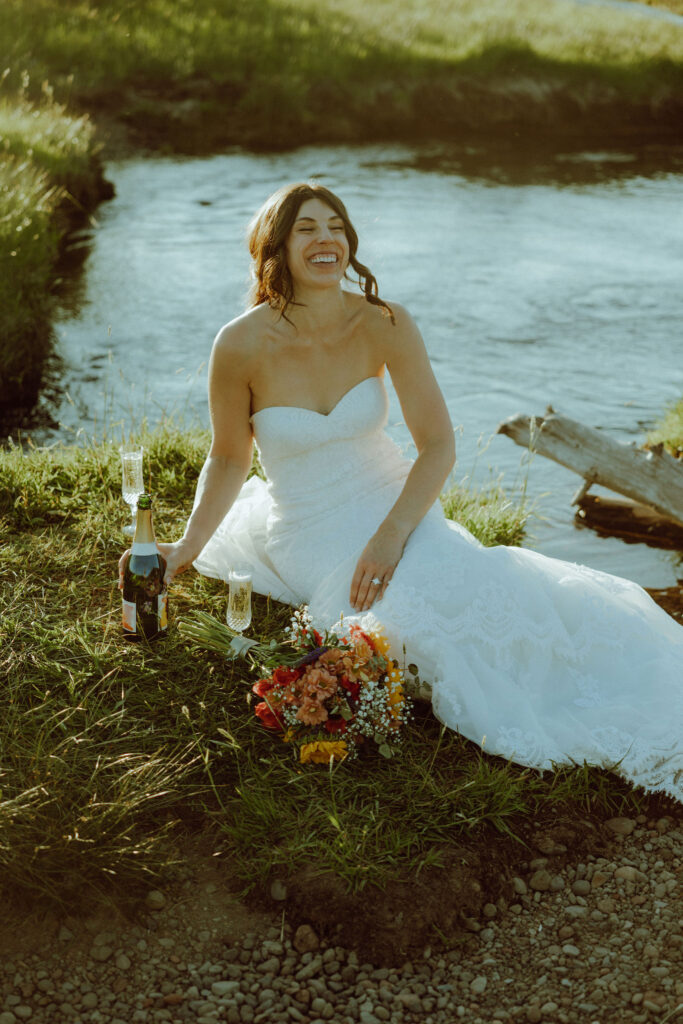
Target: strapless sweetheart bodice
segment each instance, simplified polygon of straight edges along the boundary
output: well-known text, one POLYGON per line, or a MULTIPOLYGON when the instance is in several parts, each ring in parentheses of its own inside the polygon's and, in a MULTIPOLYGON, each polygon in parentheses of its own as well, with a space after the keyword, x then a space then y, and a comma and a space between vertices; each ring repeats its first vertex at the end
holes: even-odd
POLYGON ((293 406, 270 406, 259 411, 250 418, 272 499, 279 503, 311 503, 315 495, 317 505, 324 493, 338 505, 376 487, 379 464, 383 480, 398 473, 403 479, 410 467, 384 429, 388 416, 388 398, 382 377, 370 376, 348 390, 328 414, 293 406))

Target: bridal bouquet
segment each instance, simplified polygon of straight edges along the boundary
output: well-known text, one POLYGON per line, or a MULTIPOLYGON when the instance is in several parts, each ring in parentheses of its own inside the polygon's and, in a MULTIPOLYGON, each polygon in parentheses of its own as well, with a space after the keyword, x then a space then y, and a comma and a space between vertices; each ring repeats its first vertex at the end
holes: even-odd
POLYGON ((295 612, 282 642, 259 643, 240 636, 210 616, 200 613, 194 621, 181 623, 181 631, 199 644, 232 657, 247 656, 262 676, 250 689, 259 700, 253 711, 262 724, 298 749, 300 763, 328 763, 354 756, 359 746, 368 741, 374 742, 384 757, 395 755, 401 727, 409 716, 409 702, 405 693, 403 674, 397 662, 389 658, 387 638, 376 632, 367 632, 353 624, 343 637, 326 631, 323 635, 313 627, 305 606, 295 612))

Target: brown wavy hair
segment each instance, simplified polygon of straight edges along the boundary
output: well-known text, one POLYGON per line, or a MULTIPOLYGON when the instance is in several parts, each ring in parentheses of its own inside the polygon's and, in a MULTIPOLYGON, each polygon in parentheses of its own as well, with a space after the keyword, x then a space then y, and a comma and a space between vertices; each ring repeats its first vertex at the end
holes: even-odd
POLYGON ((267 303, 285 318, 289 305, 295 305, 293 284, 286 258, 286 242, 302 204, 309 199, 320 199, 342 219, 349 246, 349 264, 358 276, 358 282, 368 302, 381 307, 395 324, 395 318, 390 306, 379 297, 377 282, 370 270, 357 260, 358 237, 343 203, 332 191, 315 182, 288 184, 271 195, 254 217, 248 230, 248 245, 252 260, 252 273, 253 283, 248 296, 248 306, 253 307, 267 303))

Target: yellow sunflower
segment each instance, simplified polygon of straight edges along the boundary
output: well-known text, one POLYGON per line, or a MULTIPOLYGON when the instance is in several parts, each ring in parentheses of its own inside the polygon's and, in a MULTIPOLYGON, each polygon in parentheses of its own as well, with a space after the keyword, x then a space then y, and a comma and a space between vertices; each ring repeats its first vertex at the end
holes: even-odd
POLYGON ((345 741, 314 741, 302 745, 300 749, 300 763, 320 763, 327 764, 332 759, 338 761, 342 761, 347 757, 348 751, 347 745, 345 741))
POLYGON ((388 678, 387 685, 389 692, 389 703, 392 716, 397 723, 399 722, 404 704, 403 677, 397 662, 393 661, 388 654, 390 647, 389 641, 382 635, 373 634, 373 639, 377 652, 386 658, 388 663, 388 678))

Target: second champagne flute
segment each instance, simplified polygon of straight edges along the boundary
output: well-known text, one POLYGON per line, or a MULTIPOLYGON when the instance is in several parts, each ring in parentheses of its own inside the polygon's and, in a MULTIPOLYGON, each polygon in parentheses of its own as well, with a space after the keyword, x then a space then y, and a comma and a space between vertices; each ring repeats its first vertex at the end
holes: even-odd
POLYGON ((230 571, 228 579, 228 604, 226 616, 226 622, 231 629, 240 634, 250 625, 252 616, 251 602, 252 584, 251 570, 247 567, 235 566, 230 571))
POLYGON ((123 527, 123 534, 128 537, 133 537, 135 533, 137 504, 139 496, 144 493, 143 474, 143 446, 138 444, 130 444, 119 447, 122 469, 122 495, 124 500, 130 507, 132 522, 123 527))

